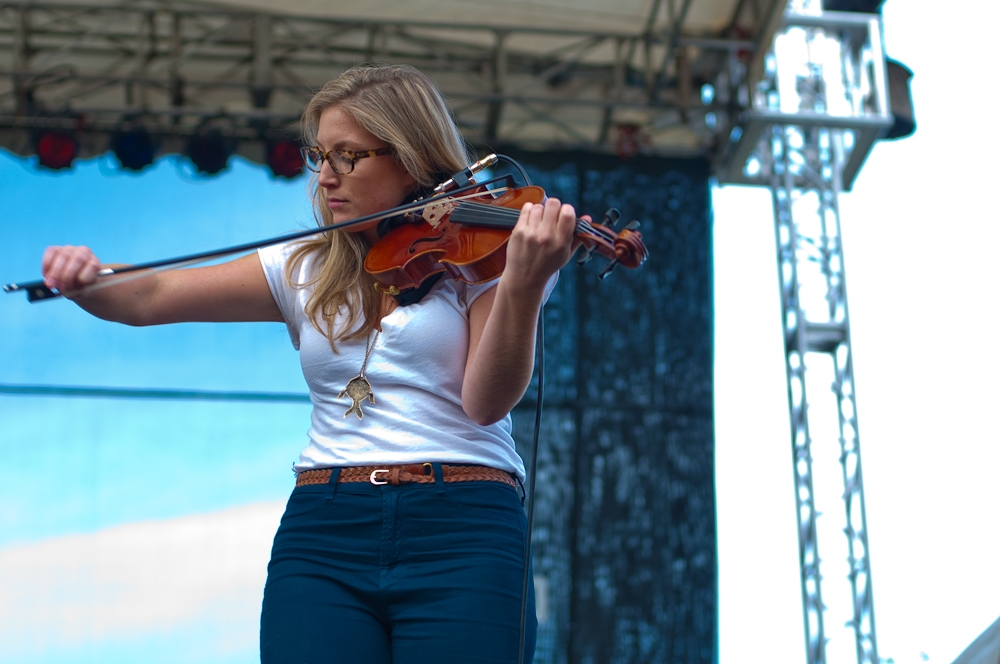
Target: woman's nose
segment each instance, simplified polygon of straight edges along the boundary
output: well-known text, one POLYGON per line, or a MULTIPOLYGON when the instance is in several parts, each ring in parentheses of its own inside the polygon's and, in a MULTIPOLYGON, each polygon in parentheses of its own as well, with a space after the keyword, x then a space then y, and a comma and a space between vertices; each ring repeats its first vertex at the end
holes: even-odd
POLYGON ((339 182, 340 174, 336 173, 328 161, 324 159, 319 174, 318 184, 323 187, 327 187, 336 186, 339 182))

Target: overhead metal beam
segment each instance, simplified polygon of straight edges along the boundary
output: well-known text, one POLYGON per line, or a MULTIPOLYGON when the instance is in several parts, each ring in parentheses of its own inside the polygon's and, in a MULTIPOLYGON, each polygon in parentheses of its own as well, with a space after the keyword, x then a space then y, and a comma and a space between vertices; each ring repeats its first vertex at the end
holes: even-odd
POLYGON ((671 29, 668 41, 667 54, 672 54, 678 43, 681 34, 682 28, 692 4, 692 0, 684 0, 684 3, 679 14, 671 27, 671 29))
POLYGON ((782 25, 787 0, 766 0, 763 11, 756 17, 753 31, 755 44, 754 52, 748 70, 748 80, 752 82, 758 81, 763 77, 764 60, 777 32, 782 25))
POLYGON ((496 98, 489 103, 483 135, 486 141, 496 141, 497 133, 504 102, 503 95, 507 80, 507 55, 505 49, 505 41, 509 33, 503 29, 494 31, 495 45, 492 63, 490 85, 496 98))

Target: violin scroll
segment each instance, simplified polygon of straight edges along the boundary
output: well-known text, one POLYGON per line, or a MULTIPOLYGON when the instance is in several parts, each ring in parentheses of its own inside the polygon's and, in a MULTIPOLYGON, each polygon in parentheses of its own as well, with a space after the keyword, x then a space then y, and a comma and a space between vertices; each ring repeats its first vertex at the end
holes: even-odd
POLYGON ((586 227, 588 232, 580 234, 585 248, 576 262, 581 265, 589 261, 596 251, 610 261, 598 277, 605 279, 619 263, 629 268, 636 268, 642 265, 648 257, 648 251, 642 241, 642 234, 638 232, 639 222, 635 219, 617 234, 613 229, 619 220, 620 215, 617 209, 612 208, 605 213, 604 222, 611 226, 590 223, 586 227))
POLYGON ((639 224, 638 220, 633 220, 619 233, 615 240, 615 255, 619 263, 629 268, 636 268, 643 264, 648 256, 648 251, 642 241, 642 234, 638 232, 639 224))

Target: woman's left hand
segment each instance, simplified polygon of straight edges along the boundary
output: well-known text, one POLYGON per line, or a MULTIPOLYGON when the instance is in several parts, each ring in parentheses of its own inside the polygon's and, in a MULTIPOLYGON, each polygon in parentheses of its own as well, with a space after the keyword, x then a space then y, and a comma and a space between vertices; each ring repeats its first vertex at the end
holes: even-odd
POLYGON ((558 199, 551 198, 541 204, 525 204, 507 245, 506 265, 497 286, 487 291, 472 303, 469 314, 469 350, 462 392, 463 407, 470 418, 482 425, 492 424, 505 416, 522 397, 531 377, 534 361, 534 336, 545 289, 555 273, 567 263, 578 245, 575 241, 576 215, 573 206, 561 204, 558 199))
POLYGON ((573 206, 561 203, 557 198, 550 198, 540 204, 527 203, 523 206, 507 246, 507 261, 503 276, 517 291, 530 290, 542 291, 553 274, 568 262, 578 245, 574 240, 576 225, 576 214, 573 206))

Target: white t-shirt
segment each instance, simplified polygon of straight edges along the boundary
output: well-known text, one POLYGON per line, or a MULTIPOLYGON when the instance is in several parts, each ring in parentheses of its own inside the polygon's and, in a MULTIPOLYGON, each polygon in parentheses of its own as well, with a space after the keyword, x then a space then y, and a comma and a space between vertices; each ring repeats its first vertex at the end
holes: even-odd
MULTIPOLYGON (((515 450, 509 414, 497 423, 480 427, 465 414, 460 400, 468 350, 468 310, 473 301, 497 283, 469 285, 447 277, 440 278, 419 303, 395 309, 381 321, 381 330, 371 351, 365 372, 377 402, 362 401, 364 416, 360 421, 354 413, 343 417, 352 404, 350 396, 338 397, 349 381, 360 373, 369 339, 339 340, 334 354, 327 339, 314 326, 303 311, 311 289, 291 288, 285 277, 285 264, 295 244, 284 244, 257 250, 269 285, 286 322, 293 345, 297 348, 313 405, 309 442, 292 468, 297 472, 314 468, 439 462, 483 465, 511 472, 524 479, 524 465, 515 450)), ((303 259, 294 278, 297 283, 305 282, 314 254, 303 259)), ((343 324, 342 314, 337 314, 334 330, 343 324)))

